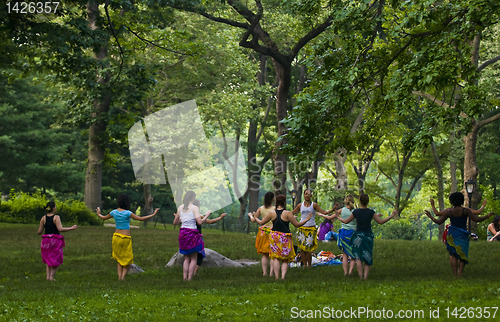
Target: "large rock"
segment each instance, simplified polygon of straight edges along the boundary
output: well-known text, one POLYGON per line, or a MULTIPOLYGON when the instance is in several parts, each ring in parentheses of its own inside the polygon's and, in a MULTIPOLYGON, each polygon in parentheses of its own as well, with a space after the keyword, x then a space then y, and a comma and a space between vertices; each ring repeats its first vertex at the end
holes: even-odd
MULTIPOLYGON (((247 262, 249 261, 242 262, 234 261, 210 249, 206 248, 205 249, 206 256, 203 260, 203 267, 246 267, 254 264, 258 264, 258 262, 247 262)), ((166 265, 166 267, 179 266, 183 266, 184 256, 178 252, 174 254, 166 265)))

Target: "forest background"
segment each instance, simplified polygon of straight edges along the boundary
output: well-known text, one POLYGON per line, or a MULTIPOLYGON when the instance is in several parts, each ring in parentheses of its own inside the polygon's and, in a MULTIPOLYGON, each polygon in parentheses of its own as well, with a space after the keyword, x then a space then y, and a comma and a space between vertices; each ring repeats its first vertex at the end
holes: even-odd
MULTIPOLYGON (((2 157, 0 164, 0 220, 10 222, 36 222, 40 217, 40 206, 47 199, 58 199, 68 210, 62 221, 99 224, 91 212, 100 205, 106 212, 116 207, 118 193, 127 193, 133 201, 132 210, 144 214, 161 207, 160 222, 171 222, 180 191, 171 191, 169 185, 147 185, 135 180, 128 147, 128 131, 133 124, 168 106, 196 99, 206 134, 239 141, 247 162, 248 188, 233 186, 235 203, 219 211, 231 214, 214 228, 249 232, 257 228, 248 224, 245 212, 256 210, 266 191, 298 194, 288 205, 299 204, 304 188, 314 189, 314 199, 324 209, 330 209, 334 202, 341 202, 346 194, 368 193, 371 197, 370 206, 385 215, 397 208, 400 219, 380 228, 378 235, 387 238, 422 239, 442 235, 421 215, 433 197, 441 210, 448 205, 446 195, 463 190, 467 204, 476 209, 485 196, 488 200, 486 211, 499 212, 498 193, 500 146, 499 26, 500 6, 497 0, 391 1, 382 0, 224 1, 209 0, 67 1, 42 9, 28 6, 23 14, 21 2, 3 0, 0 12, 0 149, 2 157), (465 182, 470 179, 476 183, 470 202, 465 190, 465 182)), ((470 227, 484 239, 486 223, 470 227)), ((220 173, 215 184, 228 186, 227 173, 220 173)))

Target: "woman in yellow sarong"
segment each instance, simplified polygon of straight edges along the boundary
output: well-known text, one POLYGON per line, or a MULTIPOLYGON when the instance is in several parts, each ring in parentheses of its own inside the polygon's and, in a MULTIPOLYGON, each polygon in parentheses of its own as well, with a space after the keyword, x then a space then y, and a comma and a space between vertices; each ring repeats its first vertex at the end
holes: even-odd
MULTIPOLYGON (((262 255, 261 265, 262 263, 263 276, 267 276, 267 266, 270 266, 270 271, 269 276, 273 276, 273 268, 270 264, 270 260, 269 256, 270 250, 270 235, 273 224, 270 221, 265 224, 259 227, 259 231, 256 238, 255 246, 257 250, 257 253, 262 255)), ((256 218, 264 217, 270 212, 275 211, 274 202, 274 192, 267 192, 264 197, 264 205, 257 209, 257 211, 252 215, 256 218)))
POLYGON ((303 221, 298 222, 291 212, 285 210, 286 204, 286 197, 282 194, 277 196, 275 201, 276 207, 275 211, 269 212, 261 221, 259 218, 255 218, 252 213, 247 214, 253 222, 257 222, 262 225, 272 220, 273 224, 272 230, 270 236, 270 257, 276 279, 279 279, 280 265, 281 267, 281 278, 284 279, 286 275, 288 267, 288 263, 292 261, 295 257, 295 252, 293 246, 292 235, 289 228, 289 224, 292 223, 295 227, 299 227, 303 225, 313 216, 311 212, 303 221))
POLYGON ((302 227, 298 229, 297 234, 298 248, 299 246, 303 267, 311 267, 312 261, 312 253, 317 247, 317 232, 315 220, 315 213, 320 213, 326 215, 334 212, 335 208, 325 212, 318 204, 312 202, 312 192, 309 188, 304 191, 304 202, 297 205, 295 209, 292 211, 293 215, 301 213, 300 219, 302 220, 311 214, 309 221, 305 223, 302 227))
POLYGON ((143 221, 152 217, 158 212, 159 208, 156 208, 154 213, 150 215, 141 217, 137 216, 129 210, 130 206, 130 200, 127 194, 122 194, 118 196, 118 208, 112 211, 106 216, 101 215, 101 211, 98 206, 96 213, 102 220, 106 220, 112 217, 115 219, 116 229, 112 239, 112 258, 118 261, 117 270, 119 280, 124 280, 131 264, 133 263, 132 240, 130 234, 130 222, 131 218, 139 221, 143 221))

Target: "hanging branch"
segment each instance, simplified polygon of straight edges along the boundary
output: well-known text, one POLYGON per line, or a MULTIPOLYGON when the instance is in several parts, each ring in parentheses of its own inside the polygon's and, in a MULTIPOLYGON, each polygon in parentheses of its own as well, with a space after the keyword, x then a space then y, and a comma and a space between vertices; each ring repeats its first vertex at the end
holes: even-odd
POLYGON ((123 68, 124 56, 123 50, 119 41, 116 35, 115 30, 110 17, 108 9, 109 1, 110 0, 106 0, 105 7, 104 7, 108 22, 110 26, 110 28, 115 39, 119 48, 120 54, 121 59, 120 64, 119 72, 116 78, 118 79, 120 75, 123 68))
POLYGON ((147 43, 151 45, 166 51, 180 55, 193 56, 194 56, 193 54, 189 54, 180 52, 163 47, 152 42, 140 36, 129 27, 126 26, 125 28, 142 41, 147 43))

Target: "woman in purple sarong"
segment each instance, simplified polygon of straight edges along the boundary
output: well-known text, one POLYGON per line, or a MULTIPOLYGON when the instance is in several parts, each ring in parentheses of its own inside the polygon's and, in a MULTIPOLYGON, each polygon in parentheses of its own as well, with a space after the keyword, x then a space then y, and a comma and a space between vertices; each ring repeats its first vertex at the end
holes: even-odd
POLYGON ((201 234, 198 230, 196 224, 202 225, 208 218, 211 212, 208 210, 202 219, 199 211, 199 207, 192 205, 196 198, 195 192, 191 191, 187 191, 183 199, 183 205, 179 206, 173 222, 174 226, 181 222, 181 226, 179 234, 179 252, 184 255, 183 272, 183 280, 191 280, 197 264, 197 259, 198 253, 201 253, 203 257, 205 257, 204 246, 204 242, 201 234))
POLYGON ((62 232, 76 229, 77 225, 67 228, 62 227, 61 221, 59 216, 54 214, 56 210, 55 202, 51 201, 47 203, 45 209, 48 213, 41 218, 37 234, 41 235, 45 229, 45 235, 42 235, 41 248, 41 254, 43 262, 46 264, 46 279, 49 280, 54 281, 55 274, 58 268, 63 262, 63 249, 65 245, 64 237, 59 233, 62 232))

